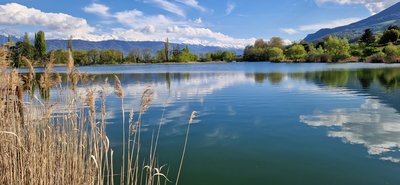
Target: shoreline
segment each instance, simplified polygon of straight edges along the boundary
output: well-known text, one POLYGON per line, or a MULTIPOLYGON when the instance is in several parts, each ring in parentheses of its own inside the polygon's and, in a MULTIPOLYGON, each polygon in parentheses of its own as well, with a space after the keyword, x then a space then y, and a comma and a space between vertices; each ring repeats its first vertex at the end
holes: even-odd
MULTIPOLYGON (((239 63, 263 63, 282 64, 333 64, 331 65, 340 64, 385 64, 389 65, 396 64, 400 64, 400 63, 384 63, 364 62, 337 62, 333 63, 329 62, 288 62, 290 61, 285 62, 281 62, 261 61, 236 61, 232 62, 220 61, 214 61, 210 62, 184 62, 186 63, 174 62, 154 63, 134 63, 114 64, 105 64, 91 65, 75 66, 78 67, 90 67, 111 66, 138 66, 159 65, 199 65, 214 64, 218 64, 239 63)), ((66 64, 55 64, 54 67, 66 67, 66 64)), ((45 68, 42 66, 34 66, 34 68, 45 68)), ((19 69, 23 69, 27 67, 25 65, 24 67, 20 67, 19 69)))
MULTIPOLYGON (((400 64, 400 62, 353 62, 355 61, 349 62, 299 62, 285 61, 281 62, 263 61, 235 61, 231 62, 223 61, 212 61, 210 62, 170 62, 150 63, 134 63, 114 64, 103 64, 87 65, 78 66, 76 67, 81 67, 102 66, 119 66, 140 65, 178 65, 199 64, 218 64, 237 63, 264 63, 285 64, 400 64)), ((56 64, 53 66, 58 67, 64 67, 67 65, 65 64, 56 64)), ((38 68, 44 66, 33 66, 38 68)))

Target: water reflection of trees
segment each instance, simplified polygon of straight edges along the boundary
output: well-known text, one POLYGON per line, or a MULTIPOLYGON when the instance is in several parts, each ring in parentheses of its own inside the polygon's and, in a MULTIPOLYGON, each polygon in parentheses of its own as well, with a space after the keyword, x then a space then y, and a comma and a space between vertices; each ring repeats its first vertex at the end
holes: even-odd
MULTIPOLYGON (((263 84, 267 81, 271 84, 278 85, 287 77, 292 80, 297 80, 311 82, 319 85, 323 85, 331 87, 346 87, 350 86, 355 87, 354 84, 359 84, 362 89, 366 90, 370 88, 373 83, 388 91, 394 90, 400 88, 400 68, 384 68, 382 69, 368 69, 346 70, 330 70, 324 71, 302 72, 284 73, 280 72, 260 73, 246 73, 244 77, 254 79, 255 83, 263 84)), ((166 89, 170 90, 174 82, 175 83, 187 82, 192 80, 199 81, 206 81, 228 76, 242 75, 244 74, 228 73, 135 73, 133 74, 117 74, 123 84, 132 84, 139 83, 143 84, 150 83, 154 83, 165 84, 166 89)), ((112 85, 114 77, 114 74, 89 75, 82 74, 82 78, 88 79, 79 82, 78 86, 87 86, 99 84, 103 84, 106 78, 112 85)), ((36 85, 42 97, 49 97, 48 90, 45 91, 36 85)), ((62 77, 62 86, 65 87, 72 84, 66 84, 66 76, 65 73, 62 77)), ((35 81, 39 81, 42 74, 37 73, 35 81)), ((26 90, 33 87, 25 87, 26 90)), ((35 83, 29 85, 35 85, 35 83)))
POLYGON ((363 89, 369 89, 372 83, 376 82, 386 90, 392 90, 400 88, 400 68, 389 68, 385 69, 360 69, 352 71, 346 70, 338 70, 322 71, 299 73, 300 72, 287 74, 292 79, 303 80, 310 81, 315 83, 333 87, 337 87, 348 86, 352 82, 357 81, 363 89))
POLYGON ((255 82, 261 84, 265 82, 265 80, 268 80, 271 84, 275 85, 279 85, 281 83, 285 76, 285 73, 275 72, 271 72, 273 73, 260 73, 246 74, 246 76, 250 78, 254 78, 255 82))
POLYGON ((384 68, 382 69, 368 69, 346 70, 333 70, 321 71, 303 72, 283 73, 279 72, 265 73, 247 73, 245 77, 253 78, 255 82, 260 84, 265 83, 266 79, 267 81, 274 85, 279 85, 283 80, 286 75, 292 80, 306 81, 321 85, 332 87, 345 87, 350 85, 354 85, 354 82, 358 83, 362 89, 366 90, 370 88, 373 83, 374 83, 382 87, 386 90, 394 90, 400 88, 400 68, 384 68))

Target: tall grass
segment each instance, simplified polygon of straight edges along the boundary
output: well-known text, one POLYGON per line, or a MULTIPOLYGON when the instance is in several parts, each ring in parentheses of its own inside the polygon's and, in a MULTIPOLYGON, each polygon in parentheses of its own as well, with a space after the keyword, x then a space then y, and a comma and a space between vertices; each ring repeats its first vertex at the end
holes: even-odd
MULTIPOLYGON (((145 158, 141 151, 141 122, 143 114, 147 111, 153 98, 153 91, 149 88, 144 91, 141 99, 140 108, 136 120, 133 109, 129 115, 129 119, 125 122, 124 92, 119 78, 115 76, 114 92, 121 99, 123 144, 122 158, 120 174, 114 174, 114 162, 116 158, 110 146, 110 141, 106 133, 106 98, 109 87, 108 80, 105 80, 104 84, 100 90, 88 89, 83 95, 76 92, 77 83, 85 78, 74 66, 71 51, 68 52, 66 87, 62 86, 61 75, 52 71, 54 58, 51 54, 44 73, 40 74, 35 73, 32 63, 28 59, 22 58, 29 70, 28 74, 21 75, 14 69, 8 67, 7 50, 0 47, 0 99, 0 184, 112 184, 118 183, 136 185, 140 184, 153 185, 166 184, 170 181, 164 173, 165 166, 159 164, 156 156, 157 146, 163 118, 161 119, 155 136, 152 140, 148 160, 140 160, 145 158), (55 89, 65 96, 56 100, 50 100, 50 89, 55 89), (38 98, 35 92, 37 86, 43 98, 38 98), (99 109, 95 102, 99 102, 99 109), (125 126, 129 124, 127 132, 125 126)), ((194 112, 190 118, 178 175, 177 185, 186 148, 190 125, 194 117, 194 112)))

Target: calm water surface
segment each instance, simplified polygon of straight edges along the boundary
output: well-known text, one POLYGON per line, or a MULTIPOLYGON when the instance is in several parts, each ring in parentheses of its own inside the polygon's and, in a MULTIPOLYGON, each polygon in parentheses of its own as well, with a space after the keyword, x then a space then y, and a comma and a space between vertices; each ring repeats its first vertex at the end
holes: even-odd
MULTIPOLYGON (((99 88, 107 76, 113 84, 111 74, 118 74, 123 84, 127 97, 125 104, 126 114, 132 109, 137 111, 140 97, 144 89, 149 86, 155 91, 154 100, 149 111, 145 114, 143 124, 144 152, 150 144, 152 133, 156 130, 164 111, 165 122, 162 126, 158 150, 159 163, 168 165, 170 180, 175 181, 188 121, 192 110, 200 113, 191 128, 186 156, 181 177, 181 184, 200 185, 235 185, 258 184, 285 185, 345 185, 396 185, 400 184, 400 65, 348 64, 329 65, 325 64, 283 64, 261 63, 227 63, 221 64, 178 65, 144 65, 81 67, 80 71, 96 74, 95 81, 85 87, 77 88, 84 93, 86 88, 99 88)), ((120 102, 110 90, 107 98, 108 134, 116 152, 120 151, 122 135, 120 102)))

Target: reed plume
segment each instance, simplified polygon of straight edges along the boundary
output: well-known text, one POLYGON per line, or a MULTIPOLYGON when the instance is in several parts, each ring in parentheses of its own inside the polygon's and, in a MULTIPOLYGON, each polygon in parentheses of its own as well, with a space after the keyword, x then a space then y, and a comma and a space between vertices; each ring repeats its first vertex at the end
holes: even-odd
POLYGON ((72 53, 73 52, 69 49, 68 48, 67 55, 67 71, 68 73, 72 73, 72 70, 73 72, 75 68, 74 64, 74 61, 72 53))
MULTIPOLYGON (((27 79, 31 84, 31 94, 34 98, 23 101, 24 93, 21 87, 22 83, 21 75, 15 70, 10 70, 9 64, 7 60, 7 50, 0 48, 0 97, 0 184, 80 184, 113 185, 116 181, 114 171, 114 152, 106 131, 107 113, 105 100, 109 86, 107 78, 100 90, 87 89, 86 93, 79 93, 76 89, 82 86, 80 82, 93 79, 90 75, 83 75, 74 67, 71 50, 68 54, 67 73, 67 87, 61 87, 62 80, 61 75, 53 71, 54 61, 54 53, 50 55, 49 60, 39 81, 35 80, 36 73, 30 60, 23 58, 29 70, 27 79), (44 92, 44 97, 38 98, 34 92, 34 84, 38 84, 37 88, 44 92), (50 99, 50 91, 58 93, 60 97, 50 99), (98 105, 100 109, 101 117, 97 116, 98 105), (96 105, 96 97, 101 101, 96 105)), ((121 100, 123 143, 121 169, 119 180, 120 184, 136 185, 141 184, 152 185, 170 182, 166 175, 162 171, 166 169, 166 165, 159 165, 156 155, 158 141, 165 109, 159 124, 157 135, 152 137, 148 161, 141 159, 141 124, 144 113, 148 110, 155 94, 151 88, 146 88, 141 97, 137 116, 132 108, 129 115, 129 129, 125 131, 125 93, 119 77, 115 76, 114 92, 121 100), (143 162, 142 167, 138 164, 143 162)), ((179 173, 181 169, 189 132, 188 128, 179 173)), ((189 121, 189 126, 193 121, 195 114, 193 113, 189 121)))
POLYGON ((182 154, 181 159, 181 161, 179 167, 176 181, 176 185, 180 184, 179 183, 179 180, 182 167, 184 158, 186 151, 186 150, 188 139, 191 123, 192 125, 193 121, 197 115, 197 112, 195 111, 193 111, 189 119, 188 126, 187 125, 187 130, 186 134, 185 141, 182 154))

